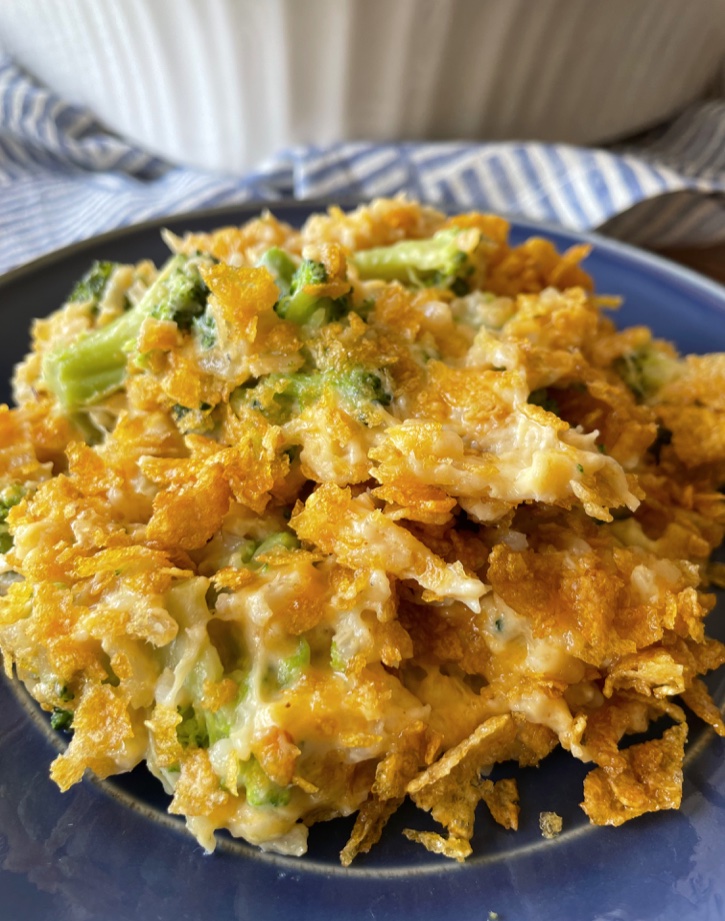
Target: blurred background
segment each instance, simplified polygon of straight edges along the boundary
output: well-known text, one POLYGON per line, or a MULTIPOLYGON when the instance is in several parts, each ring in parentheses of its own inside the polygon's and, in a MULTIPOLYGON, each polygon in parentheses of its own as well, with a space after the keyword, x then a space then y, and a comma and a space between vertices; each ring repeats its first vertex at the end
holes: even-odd
MULTIPOLYGON (((6 0, 0 6, 0 131, 0 174, 14 219, 28 208, 27 190, 16 207, 11 190, 13 167, 46 182, 49 168, 68 180, 85 170, 91 197, 100 177, 124 175, 147 184, 146 208, 130 195, 129 212, 116 213, 116 223, 189 207, 260 197, 366 196, 404 191, 455 206, 467 195, 470 204, 587 229, 597 227, 646 246, 704 246, 725 238, 725 215, 722 210, 725 122, 722 106, 725 51, 725 0, 163 0, 6 0), (680 231, 663 233, 650 212, 622 220, 631 209, 670 194, 684 196, 667 220, 680 231), (575 152, 607 150, 614 159, 582 165, 575 152), (195 186, 186 197, 169 195, 170 174, 195 186), (452 143, 469 155, 464 166, 451 159, 452 143), (332 163, 332 172, 321 182, 317 174, 332 163), (387 181, 369 181, 377 169, 387 181), (683 233, 683 213, 692 227, 683 233), (344 163, 343 177, 333 167, 344 163)), ((92 233, 107 227, 97 219, 86 224, 92 233)))
POLYGON ((533 139, 591 145, 612 142, 660 123, 719 88, 725 47, 725 4, 718 0, 344 0, 65 0, 26 0, 1 4, 0 39, 18 64, 69 101, 86 106, 110 129, 175 162, 223 171, 244 171, 291 144, 325 144, 342 140, 533 139))

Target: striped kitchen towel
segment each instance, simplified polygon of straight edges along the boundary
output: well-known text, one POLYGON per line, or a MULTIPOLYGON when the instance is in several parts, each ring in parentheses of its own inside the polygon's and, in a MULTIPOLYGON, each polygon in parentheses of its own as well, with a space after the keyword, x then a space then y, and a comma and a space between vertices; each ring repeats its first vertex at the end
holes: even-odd
POLYGON ((248 201, 319 198, 348 201, 402 192, 448 208, 488 210, 562 225, 574 230, 596 229, 634 243, 654 247, 703 244, 725 240, 725 101, 715 100, 695 104, 670 123, 626 145, 597 149, 531 142, 344 143, 288 149, 245 176, 220 175, 172 165, 107 132, 90 113, 72 105, 31 81, 7 56, 0 56, 0 273, 60 246, 107 230, 159 216, 248 201))

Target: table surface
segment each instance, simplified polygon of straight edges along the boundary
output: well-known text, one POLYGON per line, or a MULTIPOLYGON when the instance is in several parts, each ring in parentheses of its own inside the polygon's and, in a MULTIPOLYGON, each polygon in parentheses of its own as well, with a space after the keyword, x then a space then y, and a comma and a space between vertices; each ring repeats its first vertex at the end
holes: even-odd
POLYGON ((703 274, 725 285, 725 244, 718 245, 702 248, 678 248, 662 250, 660 254, 703 274))

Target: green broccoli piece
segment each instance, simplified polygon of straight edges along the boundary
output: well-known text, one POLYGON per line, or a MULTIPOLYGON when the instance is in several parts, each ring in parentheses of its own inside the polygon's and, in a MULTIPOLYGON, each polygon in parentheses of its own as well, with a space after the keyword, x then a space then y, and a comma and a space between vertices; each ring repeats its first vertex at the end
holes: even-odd
POLYGON ((167 276, 163 295, 154 299, 154 303, 150 310, 150 315, 157 319, 175 322, 180 329, 188 331, 197 319, 204 313, 209 291, 199 272, 195 262, 185 261, 167 276))
POLYGON ((178 740, 184 748, 207 748, 221 739, 228 738, 235 721, 236 709, 248 692, 248 674, 239 669, 235 669, 226 676, 237 683, 237 692, 234 699, 213 711, 192 704, 184 708, 179 707, 178 711, 182 718, 176 729, 178 740))
POLYGON ((278 687, 283 688, 287 687, 297 682, 309 665, 311 652, 309 644, 304 637, 300 637, 297 649, 293 654, 280 660, 277 666, 276 678, 278 687))
POLYGON ((342 672, 346 671, 347 661, 343 656, 334 638, 331 643, 330 654, 330 665, 333 670, 342 672))
POLYGON ((286 806, 290 798, 290 791, 271 780, 266 774, 254 756, 247 761, 240 763, 238 773, 238 783, 245 788, 247 802, 253 806, 286 806))
POLYGON ((58 696, 62 701, 67 702, 73 700, 75 696, 73 692, 69 689, 67 685, 58 685, 56 691, 58 696))
POLYGON ((324 311, 324 322, 330 322, 343 316, 349 309, 349 299, 346 295, 337 299, 318 296, 305 290, 307 286, 325 284, 328 280, 327 270, 322 263, 305 259, 295 271, 290 281, 289 293, 281 297, 275 308, 279 316, 303 326, 319 311, 324 311))
POLYGON ((172 405, 170 411, 172 417, 176 423, 180 423, 183 420, 190 414, 206 413, 213 408, 211 404, 202 401, 198 408, 194 409, 182 405, 177 403, 172 405))
POLYGON ((54 707, 50 719, 50 725, 55 730, 69 731, 72 727, 73 719, 73 712, 62 708, 54 707))
POLYGON ((300 544, 299 539, 291 532, 281 531, 271 535, 262 541, 257 547, 252 556, 252 561, 267 553, 277 550, 291 550, 299 548, 300 544))
POLYGON ((276 424, 283 424, 303 409, 316 401, 321 395, 324 382, 321 373, 298 372, 288 375, 273 373, 265 376, 253 386, 243 386, 235 389, 230 401, 233 408, 238 409, 241 405, 260 412, 268 419, 276 424))
POLYGON ((652 398, 668 383, 680 374, 681 366, 679 361, 650 344, 626 354, 615 360, 612 367, 640 402, 644 402, 652 398))
POLYGON ((67 410, 74 410, 93 404, 121 387, 125 379, 128 356, 133 349, 144 320, 149 316, 172 320, 184 328, 189 328, 195 318, 203 314, 205 302, 205 288, 198 272, 197 263, 182 255, 176 255, 167 262, 159 276, 134 308, 121 315, 105 326, 87 333, 74 342, 54 350, 47 355, 43 363, 43 377, 46 384, 67 410))
POLYGON ((0 494, 0 553, 7 553, 13 545, 13 539, 7 524, 7 517, 10 509, 19 503, 25 495, 26 491, 22 486, 16 484, 6 487, 0 494))
POLYGON ((178 423, 182 421, 192 410, 190 407, 187 407, 177 403, 172 405, 171 410, 171 414, 174 421, 178 423))
POLYGON ((354 367, 341 373, 334 379, 333 384, 343 397, 358 408, 364 408, 366 404, 373 403, 383 406, 389 406, 392 401, 392 394, 386 389, 382 378, 379 374, 361 367, 354 367))
POLYGON ((199 316, 194 318, 192 328, 203 349, 209 349, 215 346, 218 338, 216 322, 212 314, 206 311, 199 316))
POLYGON ((257 266, 266 268, 274 278, 280 292, 281 298, 289 295, 294 275, 297 270, 297 265, 289 254, 279 247, 272 247, 264 253, 257 263, 257 266))
POLYGON ((81 411, 70 413, 68 418, 72 423, 83 440, 87 445, 92 446, 102 443, 107 433, 105 429, 93 419, 90 413, 82 409, 81 411))
POLYGON ((309 320, 313 313, 322 306, 322 299, 313 294, 305 292, 304 288, 309 285, 323 284, 329 279, 324 264, 310 260, 304 260, 291 278, 288 294, 282 297, 276 306, 276 310, 279 316, 299 324, 303 324, 309 320))
POLYGON ((533 391, 529 394, 527 402, 534 405, 537 405, 549 412, 556 415, 560 415, 560 408, 557 401, 549 392, 547 388, 540 388, 533 391))
POLYGON ((177 427, 182 434, 193 433, 198 434, 211 431, 215 425, 212 412, 214 408, 211 404, 203 402, 197 407, 192 408, 177 404, 173 404, 170 409, 170 414, 177 427))
POLYGON ((233 714, 228 713, 225 707, 216 712, 205 710, 204 717, 208 739, 208 744, 212 745, 221 739, 228 738, 230 734, 233 723, 233 714))
POLYGON ((356 253, 352 259, 362 279, 382 279, 422 287, 435 286, 449 288, 457 294, 465 294, 468 290, 466 279, 474 268, 468 253, 460 249, 458 241, 462 230, 455 228, 449 228, 438 232, 431 238, 419 240, 405 240, 389 246, 373 248, 356 253))
POLYGON ((97 311, 100 302, 110 279, 115 270, 119 267, 119 263, 108 261, 94 261, 90 268, 75 285, 67 299, 71 303, 91 303, 93 311, 97 311))
POLYGON ((358 411, 364 411, 371 403, 380 406, 390 406, 393 398, 380 373, 360 366, 355 366, 342 370, 333 369, 324 371, 298 372, 289 375, 269 374, 253 386, 244 386, 237 389, 232 396, 232 407, 243 405, 263 413, 265 417, 276 424, 283 424, 300 412, 320 399, 326 388, 331 387, 339 393, 343 400, 358 411))
POLYGON ((198 716, 193 706, 178 709, 183 721, 176 726, 177 739, 184 748, 207 748, 210 743, 206 722, 202 714, 198 716))

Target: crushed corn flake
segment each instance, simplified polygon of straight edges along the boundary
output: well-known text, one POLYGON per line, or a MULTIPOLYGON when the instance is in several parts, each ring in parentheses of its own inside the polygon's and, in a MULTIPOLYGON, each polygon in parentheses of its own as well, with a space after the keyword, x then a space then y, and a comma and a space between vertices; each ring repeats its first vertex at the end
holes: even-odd
POLYGON ((539 824, 542 836, 543 837, 550 840, 556 838, 561 834, 563 826, 563 821, 561 816, 554 812, 546 811, 540 813, 539 820, 539 824))

